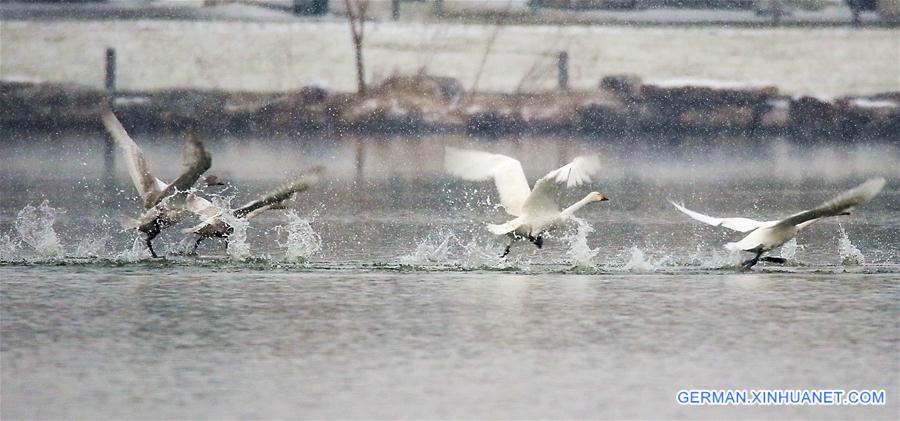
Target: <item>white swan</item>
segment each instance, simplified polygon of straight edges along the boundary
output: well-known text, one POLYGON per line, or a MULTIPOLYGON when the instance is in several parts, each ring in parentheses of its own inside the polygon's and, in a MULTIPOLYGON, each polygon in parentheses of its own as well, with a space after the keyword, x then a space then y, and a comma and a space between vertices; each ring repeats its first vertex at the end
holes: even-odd
POLYGON ((562 184, 567 188, 575 187, 592 181, 600 169, 599 157, 595 155, 580 156, 564 166, 550 172, 535 182, 534 188, 530 189, 526 176, 519 161, 508 156, 473 150, 464 150, 449 147, 445 149, 445 170, 451 174, 470 181, 482 181, 493 179, 499 194, 501 203, 508 214, 516 218, 500 225, 488 224, 487 229, 497 235, 507 235, 512 238, 501 257, 505 257, 509 253, 512 243, 524 237, 540 248, 543 244, 542 233, 556 229, 567 222, 577 210, 589 203, 608 200, 602 193, 592 192, 579 201, 561 211, 558 203, 562 184))
POLYGON ((146 210, 138 219, 122 218, 122 224, 127 228, 135 228, 146 234, 146 244, 153 257, 158 257, 152 246, 152 240, 164 229, 176 224, 191 215, 185 208, 187 192, 211 165, 211 157, 197 137, 193 133, 189 133, 185 140, 183 155, 187 169, 172 182, 168 184, 153 176, 142 151, 126 131, 109 107, 104 107, 101 113, 103 124, 121 150, 127 166, 129 174, 146 210))
MULTIPOLYGON (((727 243, 725 247, 731 250, 740 250, 755 253, 754 257, 744 262, 743 266, 748 269, 755 265, 761 258, 762 254, 781 246, 795 236, 799 230, 821 218, 842 215, 848 215, 854 207, 869 201, 881 191, 885 184, 885 178, 873 178, 854 188, 837 195, 813 209, 800 212, 781 220, 771 221, 758 221, 746 218, 718 218, 702 214, 688 209, 677 203, 670 201, 677 209, 695 220, 714 226, 720 226, 741 232, 750 232, 744 238, 736 242, 727 243)), ((761 259, 777 263, 784 263, 784 259, 776 257, 765 257, 761 259)))
POLYGON ((253 218, 264 211, 272 209, 285 209, 284 202, 292 197, 295 193, 303 191, 318 182, 321 168, 317 167, 302 174, 293 180, 236 209, 227 209, 211 202, 193 193, 187 196, 186 208, 200 218, 202 222, 196 226, 182 230, 183 233, 192 233, 198 236, 191 253, 195 253, 202 240, 215 237, 226 238, 233 233, 234 227, 228 222, 229 216, 248 220, 253 218))

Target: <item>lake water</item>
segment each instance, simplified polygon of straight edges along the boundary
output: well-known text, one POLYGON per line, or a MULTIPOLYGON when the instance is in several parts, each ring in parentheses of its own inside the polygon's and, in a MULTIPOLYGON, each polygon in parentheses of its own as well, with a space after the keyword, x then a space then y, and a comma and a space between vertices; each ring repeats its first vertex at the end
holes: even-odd
MULTIPOLYGON (((103 177, 100 133, 6 133, 0 145, 0 410, 2 418, 825 418, 894 419, 900 409, 900 155, 894 144, 798 146, 785 139, 665 139, 655 142, 543 138, 486 141, 442 136, 408 139, 370 139, 209 137, 214 173, 227 177, 233 185, 218 194, 239 204, 313 163, 327 167, 324 183, 291 201, 292 213, 271 211, 252 221, 240 257, 219 239, 203 243, 199 258, 177 254, 191 241, 173 229, 155 242, 165 259, 148 259, 135 234, 119 229, 118 217, 136 215, 140 208, 120 162, 109 182, 103 177), (505 220, 490 183, 463 182, 442 175, 441 158, 444 144, 489 149, 521 158, 531 180, 581 152, 600 152, 605 169, 597 183, 569 194, 568 203, 595 189, 612 198, 582 210, 583 223, 549 236, 543 250, 519 243, 507 260, 498 258, 505 242, 488 234, 481 224, 505 220), (739 236, 692 221, 667 204, 670 198, 714 215, 774 218, 814 206, 834 194, 876 174, 889 179, 883 193, 850 216, 814 223, 778 253, 789 258, 785 266, 762 263, 748 273, 734 267, 745 256, 729 255, 721 246, 739 236), (826 407, 689 407, 676 404, 675 392, 686 389, 885 389, 886 406, 826 407), (43 255, 26 242, 54 236, 59 244, 44 243, 43 255), (52 232, 27 224, 55 217, 52 232)), ((161 179, 170 180, 178 171, 178 137, 136 135, 161 179)))

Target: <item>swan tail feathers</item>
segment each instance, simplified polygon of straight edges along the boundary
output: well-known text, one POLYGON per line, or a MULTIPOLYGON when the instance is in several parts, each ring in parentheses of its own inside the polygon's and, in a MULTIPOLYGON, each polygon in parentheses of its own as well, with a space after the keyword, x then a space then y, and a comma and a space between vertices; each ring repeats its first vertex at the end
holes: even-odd
POLYGON ((510 222, 502 224, 486 224, 487 229, 492 233, 496 235, 504 235, 509 233, 513 231, 517 228, 517 225, 510 222))

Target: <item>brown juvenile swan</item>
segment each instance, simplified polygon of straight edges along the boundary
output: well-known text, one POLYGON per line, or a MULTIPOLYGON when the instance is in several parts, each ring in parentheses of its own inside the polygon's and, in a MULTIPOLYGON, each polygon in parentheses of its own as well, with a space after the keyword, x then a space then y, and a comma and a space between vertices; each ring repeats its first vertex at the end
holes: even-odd
POLYGON ((142 201, 145 211, 138 219, 122 218, 122 224, 127 228, 136 228, 146 235, 146 244, 153 257, 158 257, 152 246, 152 240, 164 229, 172 226, 191 215, 185 207, 188 191, 211 165, 211 157, 197 137, 192 133, 185 138, 184 151, 186 170, 169 185, 153 176, 142 151, 128 134, 114 114, 107 106, 102 111, 102 122, 121 150, 133 183, 142 201))
POLYGON ((199 236, 194 244, 192 253, 196 253, 199 244, 206 238, 225 238, 227 247, 227 237, 233 233, 234 229, 227 220, 227 215, 248 220, 267 210, 274 209, 285 209, 284 202, 289 199, 296 193, 306 190, 317 182, 321 168, 316 167, 302 174, 293 180, 279 187, 236 209, 227 209, 195 194, 188 195, 185 203, 186 209, 195 214, 202 220, 200 224, 181 231, 185 233, 192 233, 199 236))

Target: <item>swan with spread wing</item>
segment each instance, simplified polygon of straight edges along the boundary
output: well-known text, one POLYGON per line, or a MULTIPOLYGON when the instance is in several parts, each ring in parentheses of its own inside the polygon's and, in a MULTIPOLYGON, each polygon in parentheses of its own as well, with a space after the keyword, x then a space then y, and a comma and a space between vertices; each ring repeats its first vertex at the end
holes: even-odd
POLYGON ((266 193, 254 200, 238 208, 230 209, 216 204, 196 194, 190 194, 186 201, 186 208, 201 219, 202 223, 181 232, 196 234, 198 237, 193 247, 193 253, 195 253, 200 243, 207 238, 225 238, 227 248, 227 237, 233 233, 234 229, 229 223, 227 215, 237 218, 249 220, 267 210, 276 209, 285 209, 284 202, 291 198, 295 193, 302 192, 318 182, 319 175, 322 171, 321 167, 316 167, 303 173, 292 180, 266 193))
POLYGON ((550 172, 535 182, 533 188, 529 188, 528 181, 519 161, 509 156, 474 150, 467 150, 448 147, 445 150, 445 168, 448 173, 469 181, 480 181, 493 180, 498 191, 501 203, 506 212, 516 218, 501 224, 487 224, 488 230, 497 235, 506 235, 512 238, 501 257, 507 256, 514 241, 525 238, 541 249, 543 242, 542 234, 556 229, 563 225, 580 209, 589 203, 609 200, 606 196, 599 192, 591 192, 581 200, 564 209, 560 209, 559 198, 564 189, 576 187, 592 181, 597 175, 600 169, 600 158, 595 155, 580 156, 564 166, 550 172))
POLYGON ((103 124, 120 149, 128 169, 129 175, 140 197, 145 212, 138 218, 121 218, 124 227, 137 229, 146 235, 146 244, 153 257, 158 257, 152 246, 152 241, 162 230, 172 226, 191 215, 185 207, 188 192, 196 182, 211 166, 211 157, 194 133, 189 133, 185 139, 183 156, 185 160, 185 170, 171 183, 166 183, 153 175, 141 149, 129 135, 109 107, 103 107, 101 115, 103 124))
POLYGON ((737 250, 755 253, 754 257, 741 264, 748 269, 755 265, 760 260, 783 264, 785 259, 778 257, 762 256, 762 254, 779 247, 794 237, 802 229, 821 218, 843 215, 849 215, 854 208, 871 200, 881 191, 885 184, 885 178, 873 178, 853 188, 837 195, 815 208, 797 213, 781 220, 767 221, 758 221, 746 218, 737 217, 731 218, 719 218, 706 215, 687 209, 681 204, 670 202, 681 212, 698 221, 714 226, 719 226, 740 232, 749 234, 739 241, 725 244, 729 250, 737 250))

